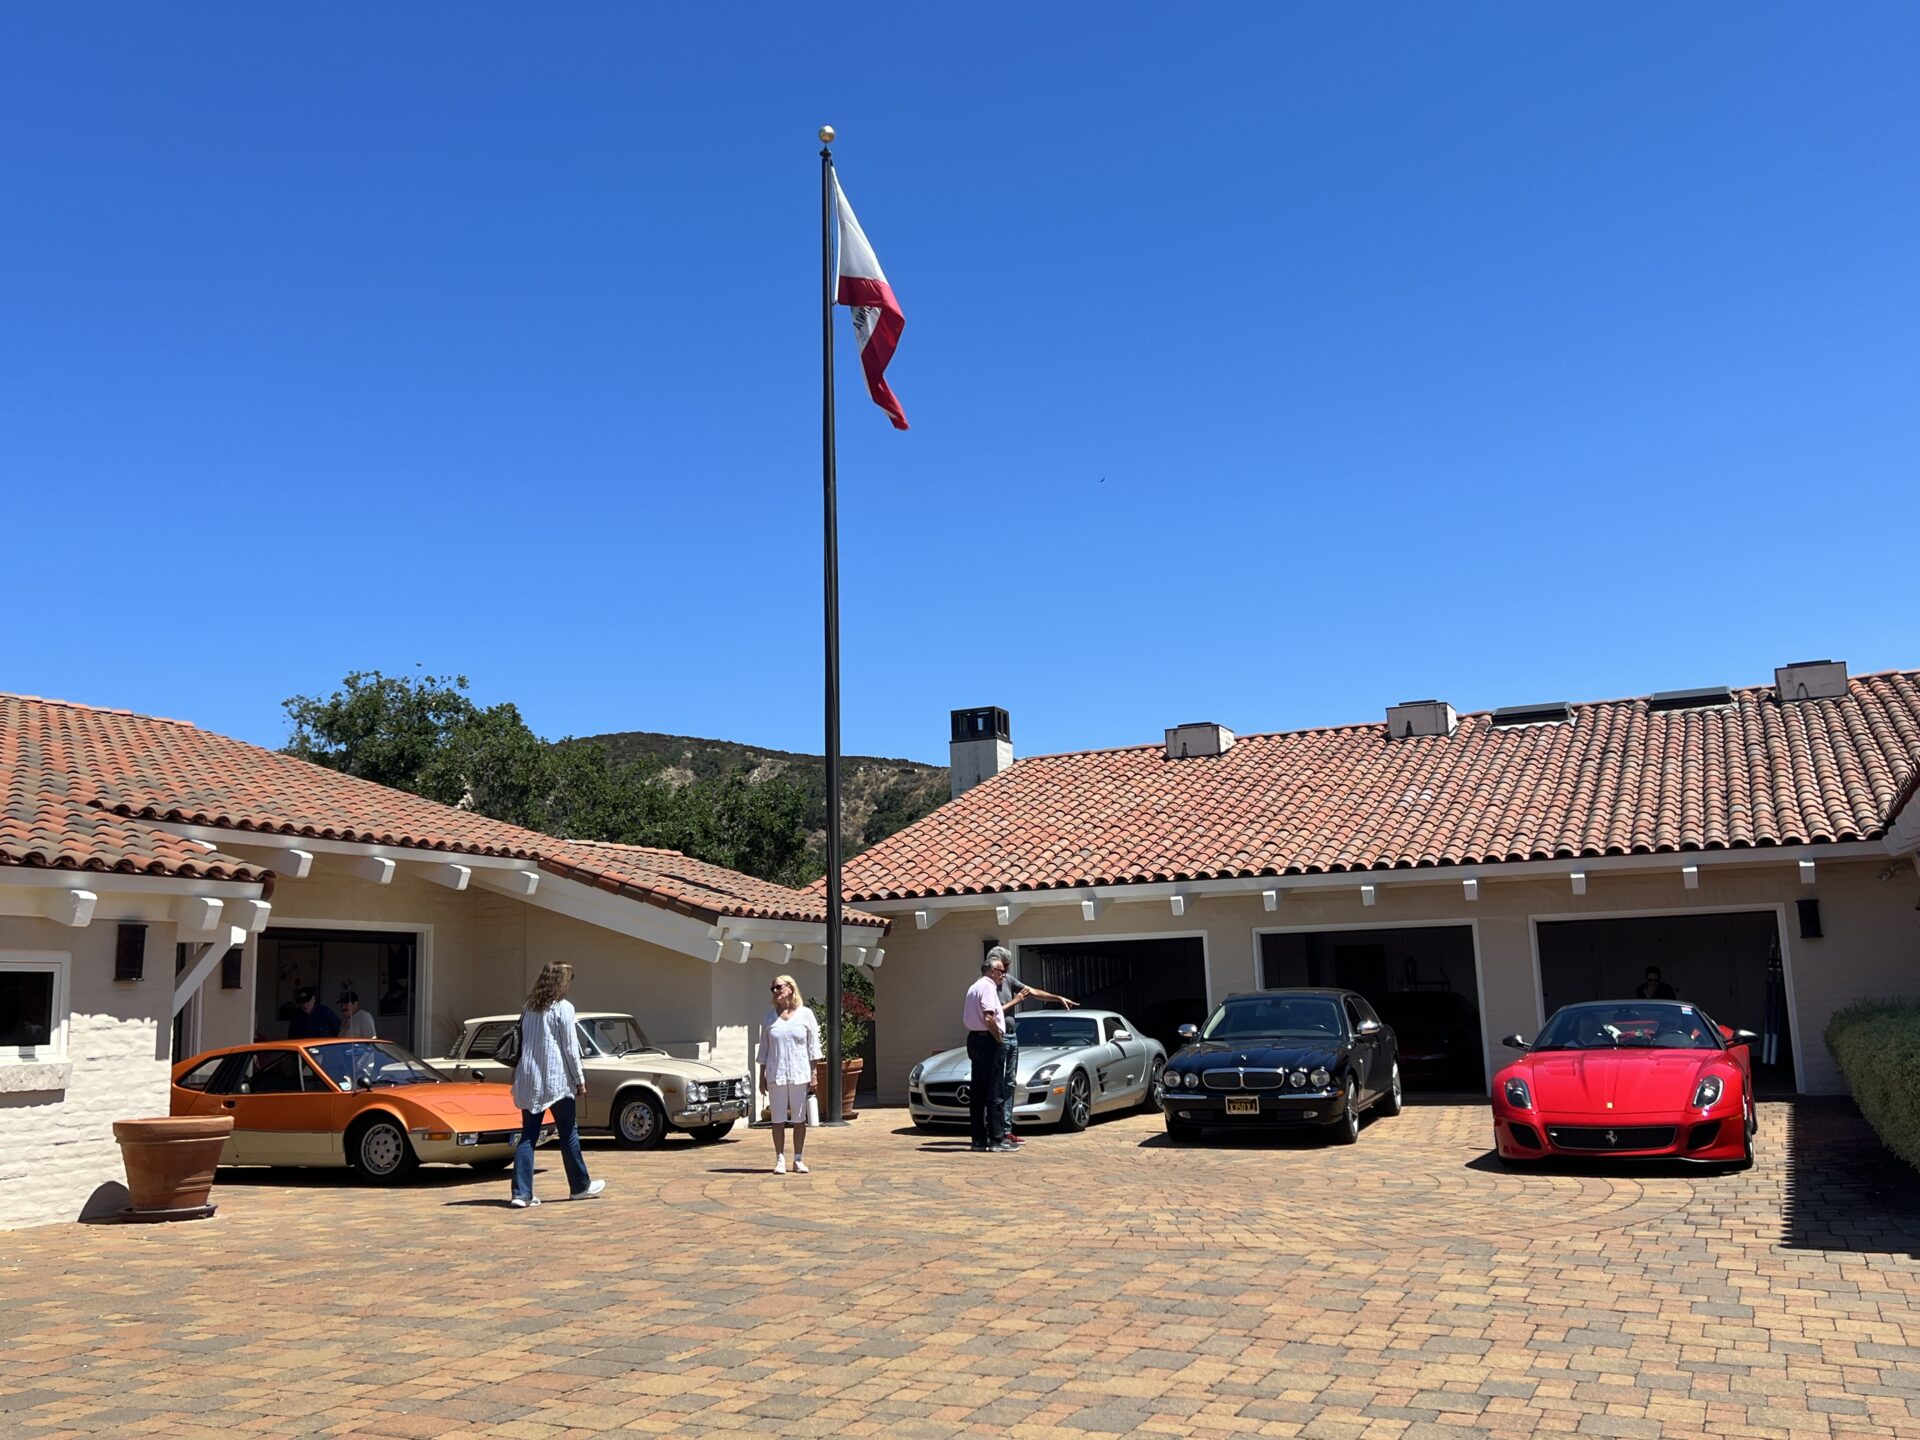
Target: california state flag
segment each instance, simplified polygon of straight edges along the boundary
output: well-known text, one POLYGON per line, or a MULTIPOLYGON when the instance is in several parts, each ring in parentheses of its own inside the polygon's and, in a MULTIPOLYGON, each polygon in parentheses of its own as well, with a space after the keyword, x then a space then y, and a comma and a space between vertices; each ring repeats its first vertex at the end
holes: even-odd
POLYGON ((850 307, 871 397, 889 416, 894 427, 903 431, 909 428, 901 406, 883 377, 896 349, 905 319, 878 261, 835 175, 833 179, 839 224, 837 303, 850 307))

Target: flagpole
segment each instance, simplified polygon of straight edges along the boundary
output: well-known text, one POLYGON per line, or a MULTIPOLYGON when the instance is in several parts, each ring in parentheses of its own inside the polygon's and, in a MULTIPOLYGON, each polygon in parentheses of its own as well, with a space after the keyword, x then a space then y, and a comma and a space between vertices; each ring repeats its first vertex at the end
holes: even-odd
POLYGON ((834 173, 830 146, 835 133, 831 125, 820 128, 821 153, 823 316, 823 441, 825 669, 826 859, 826 944, 827 984, 826 1085, 821 1107, 823 1124, 840 1124, 842 1119, 842 991, 841 958, 842 871, 836 450, 832 322, 837 289, 833 249, 834 173))

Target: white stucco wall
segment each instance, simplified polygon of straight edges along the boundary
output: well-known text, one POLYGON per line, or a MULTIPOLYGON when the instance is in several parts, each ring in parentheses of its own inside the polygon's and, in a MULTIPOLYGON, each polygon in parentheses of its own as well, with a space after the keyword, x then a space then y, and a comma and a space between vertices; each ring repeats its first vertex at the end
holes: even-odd
POLYGON ((76 1219, 99 1187, 124 1182, 124 1172, 111 1127, 114 1120, 167 1114, 174 931, 172 925, 148 924, 143 979, 123 982, 113 980, 118 925, 107 921, 75 929, 46 920, 0 917, 0 952, 64 952, 70 954, 69 989, 70 1022, 64 1063, 71 1068, 63 1088, 37 1088, 47 1069, 39 1066, 30 1080, 25 1065, 0 1061, 0 1229, 76 1219))
POLYGON ((570 997, 578 1009, 619 1011, 636 1015, 651 1040, 684 1053, 713 1043, 715 1026, 713 982, 716 965, 563 915, 532 908, 527 911, 527 981, 504 1009, 517 1010, 538 968, 552 960, 572 963, 576 971, 570 997))
POLYGON ((1698 890, 1684 889, 1676 858, 1673 869, 1650 873, 1591 872, 1586 896, 1574 896, 1565 874, 1528 880, 1484 879, 1478 901, 1465 900, 1457 873, 1428 884, 1381 884, 1374 907, 1364 906, 1357 887, 1287 891, 1278 911, 1266 912, 1257 894, 1203 899, 1175 919, 1166 900, 1111 905, 1096 922, 1083 923, 1076 908, 1034 906, 1009 927, 997 927, 991 908, 951 912, 930 930, 916 930, 910 918, 898 917, 877 982, 879 1095, 886 1103, 904 1103, 906 1072, 923 1057, 961 1042, 960 997, 978 974, 983 942, 1083 941, 1102 937, 1200 935, 1205 939, 1209 999, 1257 987, 1257 935, 1264 930, 1471 922, 1475 930, 1480 972, 1480 1009, 1490 1063, 1499 1064, 1498 1036, 1518 1031, 1531 1035, 1543 1021, 1534 949, 1534 920, 1733 909, 1778 909, 1792 1008, 1792 1038, 1807 1093, 1839 1093, 1845 1088, 1821 1037, 1833 1009, 1857 998, 1920 993, 1920 886, 1910 866, 1879 861, 1819 862, 1816 885, 1802 886, 1794 865, 1703 866, 1698 890), (1824 938, 1799 939, 1795 900, 1819 898, 1824 938))

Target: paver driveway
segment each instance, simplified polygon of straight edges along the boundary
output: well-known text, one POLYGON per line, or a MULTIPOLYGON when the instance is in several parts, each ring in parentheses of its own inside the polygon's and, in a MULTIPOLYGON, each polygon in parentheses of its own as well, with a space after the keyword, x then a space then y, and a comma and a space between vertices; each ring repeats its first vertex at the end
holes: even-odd
MULTIPOLYGON (((763 1131, 703 1149, 678 1140, 647 1156, 592 1148, 590 1163, 612 1183, 604 1200, 509 1212, 504 1178, 432 1171, 399 1192, 369 1191, 324 1175, 223 1179, 217 1220, 163 1227, 62 1227, 0 1235, 0 1434, 174 1434, 586 1436, 616 1431, 686 1435, 1474 1435, 1920 1435, 1920 1215, 1914 1178, 1874 1150, 1849 1106, 1809 1102, 1763 1107, 1762 1162, 1745 1176, 1683 1172, 1510 1175, 1490 1166, 1483 1107, 1421 1107, 1371 1125, 1353 1150, 1260 1141, 1174 1149, 1148 1116, 1101 1123, 1083 1137, 1036 1135, 1019 1156, 979 1155, 905 1129, 900 1112, 877 1112, 815 1140, 815 1174, 773 1178, 763 1131)), ((547 1165, 541 1189, 561 1193, 557 1165, 547 1165)))

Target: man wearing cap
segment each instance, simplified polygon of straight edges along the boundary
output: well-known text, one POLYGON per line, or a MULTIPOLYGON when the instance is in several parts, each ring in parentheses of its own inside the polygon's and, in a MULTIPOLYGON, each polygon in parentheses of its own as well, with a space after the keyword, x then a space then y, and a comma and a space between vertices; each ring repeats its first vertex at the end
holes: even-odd
POLYGON ((288 1023, 288 1039, 335 1038, 341 1033, 341 1022, 337 1012, 318 1002, 316 989, 309 987, 300 987, 295 996, 295 1010, 288 1023))

